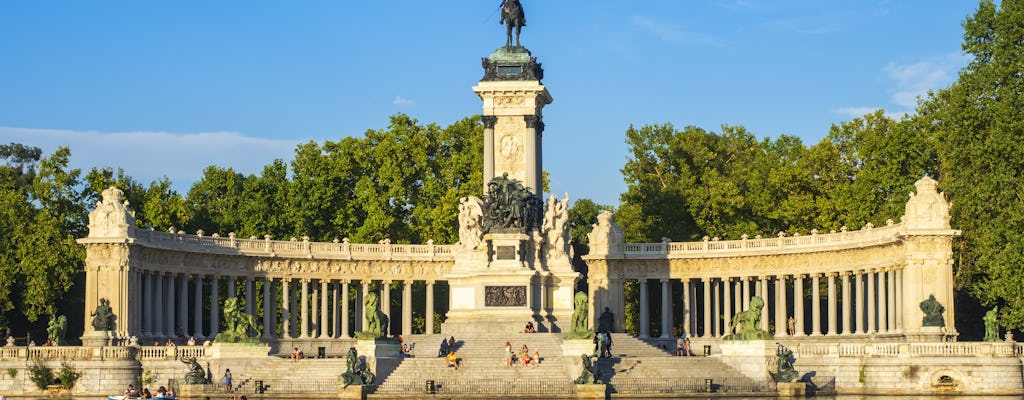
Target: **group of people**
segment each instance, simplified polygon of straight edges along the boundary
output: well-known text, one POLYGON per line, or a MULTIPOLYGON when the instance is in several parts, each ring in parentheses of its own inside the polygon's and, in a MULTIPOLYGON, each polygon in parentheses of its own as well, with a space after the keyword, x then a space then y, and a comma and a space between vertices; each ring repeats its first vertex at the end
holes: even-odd
POLYGON ((692 356, 691 345, 689 337, 684 337, 681 335, 677 338, 676 345, 676 349, 675 356, 692 356))
POLYGON ((124 399, 135 398, 147 399, 160 398, 164 398, 171 399, 176 397, 174 390, 172 386, 165 387, 161 386, 158 388, 155 395, 150 392, 149 388, 145 388, 141 391, 138 390, 130 383, 124 393, 124 399))
POLYGON ((537 366, 540 362, 540 358, 539 351, 535 350, 531 357, 528 346, 524 344, 518 354, 514 353, 510 342, 506 342, 505 349, 505 361, 506 367, 511 367, 512 365, 537 366))
POLYGON ((593 341, 595 348, 595 353, 601 358, 607 358, 612 356, 611 349, 614 343, 610 331, 605 330, 594 335, 593 341))
POLYGON ((438 357, 443 357, 446 361, 448 367, 458 370, 458 357, 456 353, 456 342, 453 336, 451 336, 447 339, 442 338, 438 354, 438 357))

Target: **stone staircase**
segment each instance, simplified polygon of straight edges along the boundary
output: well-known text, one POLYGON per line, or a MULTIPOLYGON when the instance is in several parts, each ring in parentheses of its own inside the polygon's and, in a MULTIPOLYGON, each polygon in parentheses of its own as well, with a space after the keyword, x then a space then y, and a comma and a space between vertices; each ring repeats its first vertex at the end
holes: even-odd
POLYGON ((413 344, 412 357, 403 359, 400 365, 377 389, 374 395, 381 397, 392 395, 426 393, 427 381, 433 381, 438 394, 470 394, 504 396, 512 396, 525 393, 556 396, 572 395, 575 391, 572 381, 563 364, 561 354, 562 337, 557 334, 482 334, 456 337, 456 353, 460 359, 458 371, 449 367, 443 358, 437 357, 442 335, 415 335, 405 338, 405 342, 413 344), (518 365, 507 368, 504 363, 504 344, 509 341, 517 353, 525 343, 529 347, 531 355, 535 350, 539 351, 541 362, 535 367, 518 365))
POLYGON ((339 376, 346 370, 346 360, 342 358, 318 359, 306 359, 296 362, 286 358, 270 357, 268 361, 241 376, 235 377, 239 383, 237 391, 241 393, 256 393, 258 380, 266 387, 265 393, 272 395, 276 393, 331 393, 337 391, 339 376))
POLYGON ((613 334, 612 357, 599 359, 596 368, 600 378, 610 385, 612 393, 634 394, 697 392, 707 391, 707 379, 712 379, 713 390, 717 392, 755 392, 767 390, 768 383, 750 378, 724 363, 716 357, 673 357, 668 349, 653 346, 631 336, 623 334, 613 334))

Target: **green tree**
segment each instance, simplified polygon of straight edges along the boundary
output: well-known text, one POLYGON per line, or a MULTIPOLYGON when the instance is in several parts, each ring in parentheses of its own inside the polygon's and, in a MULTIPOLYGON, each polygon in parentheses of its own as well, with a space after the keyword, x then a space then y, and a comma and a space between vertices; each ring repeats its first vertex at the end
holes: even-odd
POLYGON ((920 104, 919 112, 937 137, 941 176, 940 184, 955 205, 952 209, 953 225, 963 231, 962 241, 958 247, 960 260, 956 275, 958 285, 989 305, 1001 305, 1000 323, 1010 329, 1024 329, 1024 233, 1020 230, 1024 223, 1024 149, 1024 119, 1020 118, 1024 105, 1024 76, 1021 72, 1024 68, 1024 2, 1017 0, 1002 0, 999 5, 988 0, 980 2, 976 12, 964 21, 963 51, 972 58, 952 85, 931 95, 920 104))

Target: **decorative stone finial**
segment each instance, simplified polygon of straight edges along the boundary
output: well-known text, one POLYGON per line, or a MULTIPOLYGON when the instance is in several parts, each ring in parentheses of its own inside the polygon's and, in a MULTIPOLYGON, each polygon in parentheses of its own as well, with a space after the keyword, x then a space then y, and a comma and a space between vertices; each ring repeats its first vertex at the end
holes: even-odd
POLYGON ((101 193, 102 200, 98 203, 96 209, 89 214, 89 238, 108 238, 113 237, 120 238, 133 236, 135 231, 135 214, 127 208, 128 203, 124 199, 123 191, 112 185, 101 193))
POLYGON ((615 223, 614 213, 606 210, 597 215, 598 223, 593 225, 593 229, 588 236, 591 251, 591 255, 621 256, 623 254, 625 245, 624 233, 615 223))
POLYGON ((937 191, 937 181, 926 175, 915 183, 917 193, 911 193, 905 208, 903 219, 907 230, 936 229, 946 230, 951 229, 949 224, 950 216, 949 211, 951 204, 947 202, 945 195, 937 191))

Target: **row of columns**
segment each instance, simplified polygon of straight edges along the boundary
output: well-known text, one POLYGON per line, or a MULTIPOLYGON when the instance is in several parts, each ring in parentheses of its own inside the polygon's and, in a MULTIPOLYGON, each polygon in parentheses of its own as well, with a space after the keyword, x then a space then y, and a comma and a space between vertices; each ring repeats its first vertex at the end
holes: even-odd
MULTIPOLYGON (((682 311, 677 315, 673 310, 672 279, 661 279, 661 338, 670 338, 677 321, 685 336, 717 337, 731 334, 730 324, 733 314, 750 308, 750 298, 757 295, 765 301, 761 317, 762 329, 768 330, 770 316, 774 316, 774 336, 788 336, 789 317, 793 318, 794 336, 886 334, 902 332, 902 311, 903 307, 902 286, 903 273, 901 269, 851 271, 824 274, 710 278, 682 280, 682 311), (811 308, 809 325, 805 319, 807 301, 811 308), (805 295, 804 283, 811 285, 809 297, 805 295), (822 320, 822 304, 824 300, 827 320, 822 320), (841 286, 841 302, 837 295, 837 280, 841 286), (826 294, 821 293, 821 280, 825 280, 826 294), (769 283, 774 283, 774 291, 769 291, 769 283), (792 308, 787 302, 793 298, 792 308)), ((650 312, 648 281, 642 278, 639 282, 639 337, 644 338, 650 337, 650 312)))
MULTIPOLYGON (((369 292, 370 280, 352 280, 269 278, 244 277, 245 313, 256 316, 256 280, 263 281, 262 292, 264 308, 261 335, 263 339, 349 338, 350 320, 354 318, 359 331, 365 324, 362 309, 362 300, 369 292), (349 295, 350 285, 355 283, 361 286, 356 305, 351 305, 349 295), (281 307, 277 306, 277 295, 281 295, 281 307), (276 327, 282 328, 279 338, 276 327)), ((222 310, 219 281, 227 277, 228 292, 225 297, 237 297, 236 282, 238 278, 209 275, 192 275, 144 271, 134 275, 141 290, 136 293, 142 298, 132 302, 133 314, 137 320, 135 334, 144 338, 173 338, 179 334, 202 339, 216 337, 220 325, 222 310), (209 330, 205 325, 203 315, 204 285, 209 282, 209 330), (192 282, 193 309, 189 310, 189 278, 192 282)), ((402 335, 412 335, 412 280, 403 281, 401 315, 402 335)), ((434 281, 426 281, 426 307, 425 332, 434 332, 434 281)), ((390 281, 379 281, 381 311, 391 319, 390 300, 390 281)))

